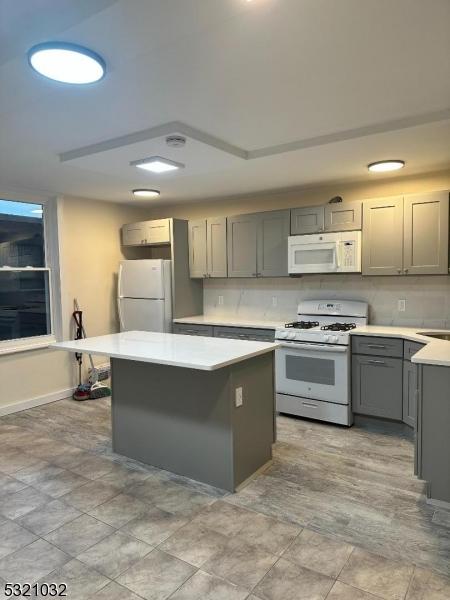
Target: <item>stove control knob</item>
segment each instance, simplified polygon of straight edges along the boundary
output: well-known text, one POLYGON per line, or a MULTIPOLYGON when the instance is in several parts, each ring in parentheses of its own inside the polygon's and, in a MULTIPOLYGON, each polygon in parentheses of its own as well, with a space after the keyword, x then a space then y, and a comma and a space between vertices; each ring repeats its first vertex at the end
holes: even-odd
POLYGON ((324 339, 323 337, 324 342, 326 342, 326 343, 330 341, 330 336, 328 335, 324 335, 324 339))
POLYGON ((339 340, 338 336, 333 336, 330 341, 333 343, 337 343, 339 340))
POLYGON ((296 340, 296 336, 295 332, 290 332, 288 335, 288 339, 296 340))
POLYGON ((280 331, 277 335, 278 338, 281 339, 286 339, 288 335, 288 332, 286 331, 280 331))

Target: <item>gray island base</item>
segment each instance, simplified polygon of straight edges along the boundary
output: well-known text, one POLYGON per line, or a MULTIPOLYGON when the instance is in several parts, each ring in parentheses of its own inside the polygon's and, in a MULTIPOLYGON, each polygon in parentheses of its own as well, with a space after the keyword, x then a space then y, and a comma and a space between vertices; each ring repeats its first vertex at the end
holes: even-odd
POLYGON ((114 451, 137 460, 232 492, 254 473, 271 460, 274 437, 274 402, 273 351, 212 371, 207 371, 112 358, 112 439, 114 451), (235 397, 238 387, 242 387, 243 405, 236 408, 235 397))
POLYGON ((80 340, 57 343, 52 346, 55 350, 87 353, 110 357, 112 374, 112 445, 115 452, 151 465, 231 492, 271 461, 275 430, 274 352, 278 344, 139 331, 131 331, 80 340))

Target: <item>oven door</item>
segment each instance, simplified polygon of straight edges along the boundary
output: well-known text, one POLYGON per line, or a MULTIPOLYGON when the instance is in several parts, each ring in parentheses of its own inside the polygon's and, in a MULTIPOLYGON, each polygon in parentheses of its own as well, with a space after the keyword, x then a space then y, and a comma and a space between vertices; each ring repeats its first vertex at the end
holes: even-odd
POLYGON ((290 236, 288 240, 288 272, 291 274, 336 272, 339 268, 338 245, 336 241, 320 241, 320 236, 290 236))
POLYGON ((342 404, 349 404, 349 347, 345 346, 318 344, 314 343, 282 342, 280 347, 276 350, 276 391, 279 393, 342 404))

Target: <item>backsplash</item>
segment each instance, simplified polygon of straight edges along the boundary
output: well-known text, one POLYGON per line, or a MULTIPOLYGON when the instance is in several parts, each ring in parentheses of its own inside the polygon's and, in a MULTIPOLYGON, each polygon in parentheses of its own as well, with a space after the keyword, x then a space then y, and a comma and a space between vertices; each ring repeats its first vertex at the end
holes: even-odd
POLYGON ((364 277, 358 275, 308 275, 298 278, 230 279, 208 279, 204 281, 204 314, 210 316, 238 316, 244 318, 290 321, 296 318, 298 302, 305 299, 347 299, 368 301, 370 307, 369 320, 370 324, 439 328, 450 328, 450 276, 436 276, 364 277), (406 312, 398 312, 398 300, 406 300, 406 312))

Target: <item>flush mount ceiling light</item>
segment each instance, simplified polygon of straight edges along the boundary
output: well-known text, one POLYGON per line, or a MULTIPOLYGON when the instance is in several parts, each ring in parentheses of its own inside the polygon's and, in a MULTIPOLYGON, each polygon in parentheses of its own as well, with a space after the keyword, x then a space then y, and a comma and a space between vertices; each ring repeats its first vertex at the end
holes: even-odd
POLYGON ((397 170, 403 168, 405 165, 405 161, 396 159, 389 159, 391 160, 386 160, 374 162, 368 165, 368 170, 372 172, 385 172, 397 170))
POLYGON ((134 196, 142 198, 154 198, 159 196, 160 195, 160 191, 153 189, 133 189, 132 192, 134 196))
POLYGON ((31 48, 28 53, 28 60, 31 67, 40 74, 48 78, 59 82, 73 84, 87 84, 96 82, 103 78, 106 70, 106 66, 104 60, 96 53, 88 49, 78 45, 64 42, 49 42, 36 45, 31 48))
POLYGON ((168 172, 182 168, 184 168, 184 165, 158 156, 149 158, 130 162, 130 166, 135 166, 139 168, 153 172, 158 174, 168 172))

